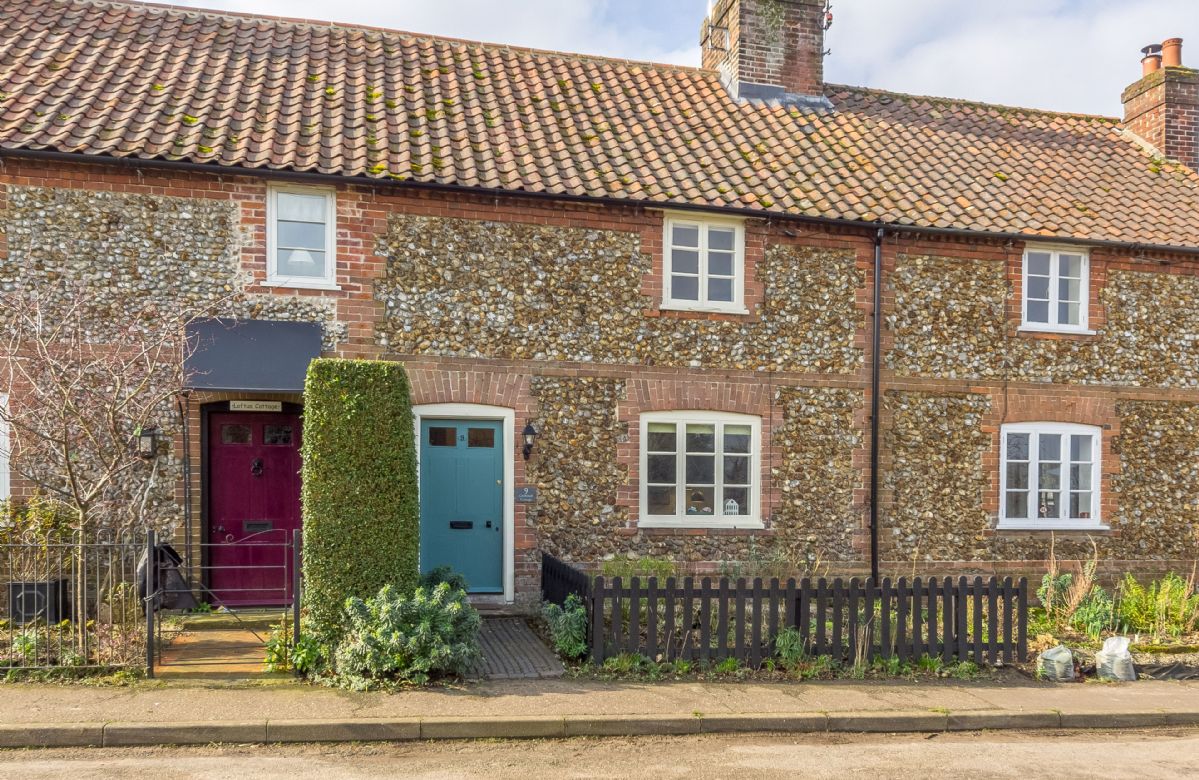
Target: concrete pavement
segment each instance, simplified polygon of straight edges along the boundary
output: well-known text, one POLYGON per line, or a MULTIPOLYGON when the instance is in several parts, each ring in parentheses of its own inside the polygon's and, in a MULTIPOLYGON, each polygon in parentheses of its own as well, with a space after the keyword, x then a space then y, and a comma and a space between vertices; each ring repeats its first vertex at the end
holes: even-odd
POLYGON ((874 682, 716 683, 708 682, 628 683, 559 679, 494 682, 454 688, 421 689, 394 694, 348 692, 291 684, 257 688, 140 684, 125 688, 93 688, 77 686, 9 685, 0 686, 0 747, 90 746, 405 740, 426 739, 559 737, 593 735, 695 734, 721 732, 938 732, 989 729, 1135 728, 1199 725, 1199 682, 1149 681, 1125 684, 1046 684, 1033 681, 977 682, 874 682))

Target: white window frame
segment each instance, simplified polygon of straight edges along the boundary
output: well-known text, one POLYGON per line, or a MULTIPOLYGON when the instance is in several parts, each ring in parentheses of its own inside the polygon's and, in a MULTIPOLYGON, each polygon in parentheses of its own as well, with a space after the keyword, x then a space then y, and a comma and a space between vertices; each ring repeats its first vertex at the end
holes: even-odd
MULTIPOLYGON (((5 419, 0 418, 0 501, 6 500, 11 497, 11 484, 10 455, 11 441, 8 423, 5 419)), ((9 400, 7 394, 0 394, 0 408, 7 409, 9 400)))
MULTIPOLYGON (((761 515, 761 418, 753 415, 704 411, 669 411, 644 413, 640 419, 639 470, 639 527, 646 528, 759 529, 764 527, 761 515), (712 515, 688 515, 683 512, 684 502, 679 502, 679 514, 672 516, 651 516, 648 511, 648 429, 651 423, 666 423, 684 426, 689 423, 717 425, 716 458, 717 493, 715 504, 723 510, 723 438, 721 434, 724 425, 749 426, 751 431, 750 453, 749 514, 736 516, 712 515)), ((685 490, 685 453, 681 446, 676 453, 678 460, 676 476, 678 489, 685 490)))
POLYGON ((1084 334, 1095 334, 1089 327, 1089 305, 1090 255, 1088 250, 1081 247, 1042 245, 1030 245, 1025 248, 1022 260, 1021 331, 1084 334), (1080 321, 1078 325, 1062 324, 1058 323, 1060 298, 1059 289, 1060 258, 1064 253, 1081 257, 1079 316, 1080 321), (1049 323, 1031 322, 1028 317, 1029 287, 1029 253, 1050 254, 1049 311, 1049 323))
POLYGON ((744 302, 745 276, 745 221, 700 214, 666 213, 664 220, 663 243, 663 293, 662 308, 668 310, 749 314, 744 302), (673 229, 677 224, 698 227, 699 237, 699 265, 698 269, 699 301, 675 300, 672 295, 672 257, 673 229), (709 227, 730 228, 734 230, 734 257, 733 302, 708 301, 708 231, 709 227))
POLYGON ((337 258, 336 189, 321 187, 311 187, 273 184, 268 186, 266 211, 267 233, 267 286, 307 289, 330 290, 340 290, 336 282, 337 258), (277 220, 278 210, 277 198, 280 193, 288 193, 310 196, 323 196, 326 204, 325 273, 323 277, 297 277, 278 274, 277 220))
POLYGON ((1103 429, 1097 426, 1049 422, 1005 423, 1000 431, 999 519, 997 530, 1109 530, 1102 518, 1102 459, 1103 429), (1039 468, 1038 434, 1062 435, 1063 458, 1059 462, 1064 463, 1059 491, 1062 495, 1060 504, 1062 513, 1068 513, 1070 488, 1069 459, 1069 437, 1075 435, 1089 435, 1092 439, 1092 472, 1091 476, 1092 514, 1091 518, 1007 518, 1008 434, 1030 434, 1028 463, 1030 500, 1029 513, 1033 513, 1036 503, 1035 498, 1039 490, 1038 478, 1039 468))

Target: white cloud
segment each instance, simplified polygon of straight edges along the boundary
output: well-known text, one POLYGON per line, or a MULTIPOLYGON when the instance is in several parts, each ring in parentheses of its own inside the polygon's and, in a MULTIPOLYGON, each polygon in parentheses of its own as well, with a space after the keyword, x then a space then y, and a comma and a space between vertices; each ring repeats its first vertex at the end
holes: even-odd
POLYGON ((920 94, 931 94, 1010 104, 1120 116, 1120 92, 1140 76, 1139 48, 1169 37, 1189 37, 1193 43, 1188 61, 1199 62, 1199 19, 1193 0, 1012 0, 1000 3, 951 0, 842 0, 836 4, 837 18, 828 42, 833 53, 827 64, 828 80, 920 94))
MULTIPOLYGON (((1172 36, 1191 38, 1190 63, 1199 64, 1199 17, 1195 0, 834 0, 835 23, 826 44, 833 50, 825 69, 829 81, 918 93, 1062 110, 1119 115, 1121 90, 1139 76, 1139 47, 1172 36)), ((591 0, 351 0, 334 6, 323 0, 176 0, 190 5, 365 24, 470 39, 688 65, 699 64, 698 30, 706 2, 699 0, 591 0)))
POLYGON ((662 30, 648 30, 635 15, 612 13, 620 10, 614 0, 417 0, 354 0, 334 6, 323 0, 175 0, 190 6, 350 23, 512 45, 690 65, 699 65, 698 31, 701 19, 679 19, 680 31, 686 30, 685 36, 662 35, 662 30), (612 18, 627 20, 627 24, 614 25, 612 18))

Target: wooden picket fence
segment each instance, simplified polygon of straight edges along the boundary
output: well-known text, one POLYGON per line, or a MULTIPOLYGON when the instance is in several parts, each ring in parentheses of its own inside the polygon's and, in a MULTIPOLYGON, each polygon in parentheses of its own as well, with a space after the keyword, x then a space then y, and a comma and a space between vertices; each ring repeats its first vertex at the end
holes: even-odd
POLYGON ((591 577, 552 557, 543 556, 543 598, 560 604, 571 592, 579 595, 587 608, 592 661, 599 663, 612 656, 628 652, 666 661, 683 659, 712 664, 731 658, 755 667, 774 655, 775 641, 781 631, 795 627, 808 655, 829 656, 845 664, 895 656, 904 662, 928 655, 949 662, 970 660, 979 665, 1020 662, 1027 658, 1028 585, 1026 579, 922 578, 890 580, 795 579, 665 578, 631 579, 591 577))

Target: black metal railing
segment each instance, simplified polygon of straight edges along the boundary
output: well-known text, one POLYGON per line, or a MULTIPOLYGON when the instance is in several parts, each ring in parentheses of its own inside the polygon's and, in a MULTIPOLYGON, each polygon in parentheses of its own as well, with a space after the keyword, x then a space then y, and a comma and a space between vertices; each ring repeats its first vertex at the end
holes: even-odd
POLYGON ((87 670, 139 667, 144 664, 147 635, 142 621, 143 611, 138 592, 137 563, 145 547, 145 533, 114 535, 101 533, 44 535, 30 533, 7 536, 0 546, 0 669, 41 669, 65 667, 87 670))

